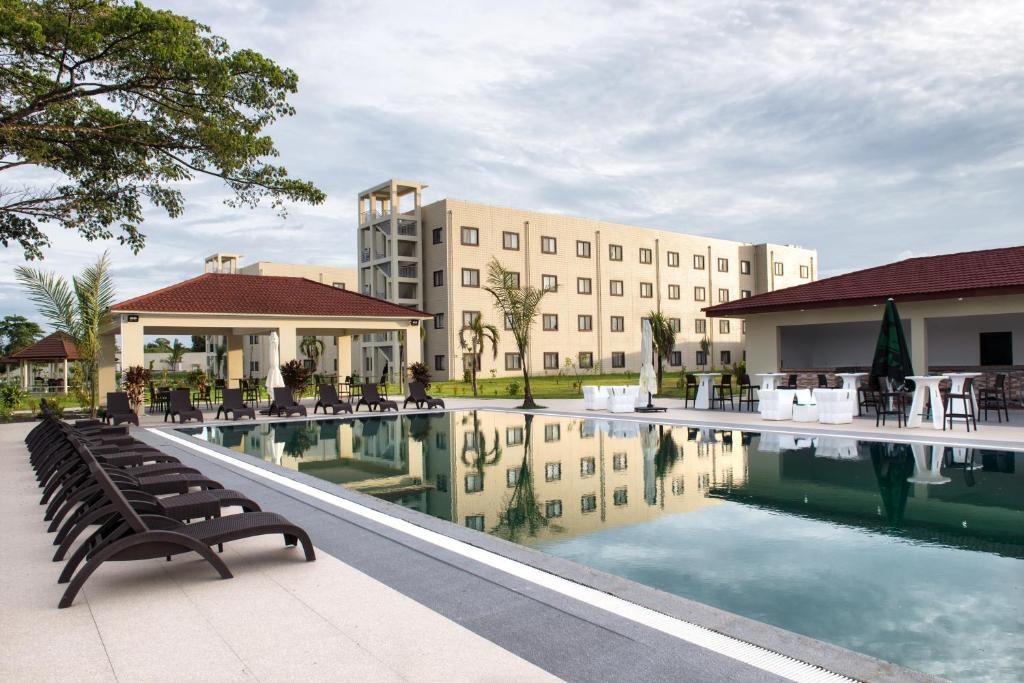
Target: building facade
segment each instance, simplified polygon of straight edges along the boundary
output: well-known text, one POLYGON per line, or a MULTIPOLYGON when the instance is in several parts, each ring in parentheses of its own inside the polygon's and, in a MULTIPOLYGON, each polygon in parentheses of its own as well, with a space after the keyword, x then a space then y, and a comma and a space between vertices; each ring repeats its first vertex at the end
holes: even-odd
MULTIPOLYGON (((818 263, 816 250, 786 245, 744 243, 696 235, 449 199, 422 204, 422 183, 390 180, 359 194, 359 285, 363 293, 415 307, 435 315, 421 334, 422 356, 437 379, 459 379, 474 360, 460 347, 459 330, 476 315, 503 331, 496 359, 489 350, 475 361, 483 375, 506 376, 520 374, 523 361, 533 374, 553 374, 571 367, 580 373, 639 371, 641 321, 652 311, 661 311, 677 329, 677 344, 668 364, 668 370, 729 365, 743 360, 746 349, 742 319, 707 319, 701 308, 817 280, 818 263), (514 341, 485 288, 490 259, 496 258, 524 284, 550 289, 535 325, 529 359, 519 358, 514 341)), ((361 343, 359 367, 367 376, 402 365, 401 340, 381 335, 361 343)))

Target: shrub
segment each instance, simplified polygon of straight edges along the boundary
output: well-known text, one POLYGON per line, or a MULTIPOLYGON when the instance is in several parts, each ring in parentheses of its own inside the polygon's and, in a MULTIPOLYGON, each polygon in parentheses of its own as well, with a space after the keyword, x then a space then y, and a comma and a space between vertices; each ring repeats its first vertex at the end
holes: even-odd
POLYGON ((141 366, 131 366, 122 373, 122 385, 128 397, 129 404, 137 411, 144 401, 145 391, 150 379, 150 371, 141 366))
POLYGON ((309 370, 299 361, 293 359, 280 366, 282 377, 285 384, 294 396, 292 397, 298 397, 309 381, 311 374, 309 370))
POLYGON ((208 377, 205 371, 200 369, 194 369, 187 374, 186 379, 188 385, 202 392, 208 384, 208 377))
POLYGON ((514 397, 518 395, 520 389, 520 385, 518 381, 512 381, 506 386, 506 391, 509 396, 514 397))
POLYGON ((8 421, 12 418, 13 413, 27 396, 18 383, 11 382, 0 384, 0 420, 8 421))
POLYGON ((413 381, 417 381, 423 384, 424 388, 429 388, 431 383, 431 374, 427 365, 421 362, 410 364, 408 370, 413 381))

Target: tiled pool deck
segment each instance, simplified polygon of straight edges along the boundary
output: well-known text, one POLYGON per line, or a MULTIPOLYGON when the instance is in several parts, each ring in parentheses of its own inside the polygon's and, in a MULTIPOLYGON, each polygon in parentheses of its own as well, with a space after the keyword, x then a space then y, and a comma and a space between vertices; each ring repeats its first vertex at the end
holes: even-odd
MULTIPOLYGON (((5 520, 6 549, 0 555, 1 680, 217 680, 302 678, 312 680, 496 680, 585 679, 656 680, 777 680, 769 673, 541 587, 269 482, 141 429, 137 433, 224 483, 308 528, 319 550, 318 561, 309 565, 279 546, 278 539, 255 539, 231 544, 225 551, 236 578, 216 581, 206 565, 189 559, 113 564, 96 573, 71 610, 56 610, 59 588, 34 480, 21 441, 31 424, 0 426, 0 512, 5 520)), ((346 491, 344 497, 636 603, 862 680, 925 680, 924 676, 625 581, 430 518, 346 491)), ((749 414, 672 410, 654 419, 763 429, 766 424, 749 414)), ((962 429, 953 434, 923 430, 875 429, 873 421, 859 420, 832 433, 967 441, 962 429)), ((1023 428, 985 424, 969 441, 992 446, 1024 444, 1023 428)), ((451 400, 449 408, 514 407, 514 400, 451 400)), ((581 400, 546 400, 548 411, 583 414, 581 400)), ((767 428, 809 432, 818 426, 776 422, 767 428)), ((164 427, 161 418, 145 417, 143 426, 164 427)), ((326 488, 296 472, 287 478, 326 488)))

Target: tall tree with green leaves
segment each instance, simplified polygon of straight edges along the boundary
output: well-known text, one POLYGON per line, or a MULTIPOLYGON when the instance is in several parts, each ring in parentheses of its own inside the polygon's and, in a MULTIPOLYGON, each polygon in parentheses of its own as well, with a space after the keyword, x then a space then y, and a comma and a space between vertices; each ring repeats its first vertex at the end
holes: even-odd
POLYGON ((170 370, 179 370, 178 366, 183 360, 185 355, 189 348, 178 339, 175 339, 168 350, 166 350, 167 355, 165 362, 170 370))
POLYGON ((191 335, 191 346, 190 350, 194 352, 206 352, 206 337, 202 335, 191 335))
POLYGON ((314 373, 319 366, 319 362, 324 352, 325 348, 323 341, 318 336, 307 335, 302 337, 300 344, 300 351, 311 361, 314 373))
POLYGON ((83 368, 83 379, 88 392, 91 416, 96 417, 98 402, 98 372, 100 356, 99 330, 108 319, 116 294, 113 280, 110 274, 110 262, 108 254, 104 253, 94 264, 85 268, 80 275, 72 277, 71 283, 54 273, 26 266, 18 266, 15 270, 16 279, 26 288, 28 297, 38 306, 40 313, 56 330, 66 332, 73 340, 78 350, 83 368))
POLYGON ((277 120, 295 114, 286 97, 297 92, 297 75, 250 49, 234 50, 208 27, 189 18, 124 0, 0 0, 0 193, 0 244, 19 243, 27 259, 39 258, 50 241, 43 226, 56 225, 76 231, 87 240, 116 238, 137 252, 145 243, 140 228, 145 204, 160 208, 173 219, 184 211, 181 183, 203 175, 221 179, 232 193, 228 205, 254 207, 266 198, 280 211, 287 200, 320 204, 326 195, 309 182, 291 178, 285 168, 266 161, 279 155, 265 129, 277 120), (36 183, 39 168, 51 171, 52 184, 36 183))
POLYGON ((524 383, 524 400, 521 408, 536 408, 530 385, 528 362, 528 352, 531 332, 542 300, 549 290, 534 287, 530 285, 518 286, 510 271, 502 266, 496 258, 492 258, 488 266, 487 286, 483 288, 493 296, 496 306, 504 316, 507 327, 511 330, 517 346, 524 383))
POLYGON ((33 344, 43 336, 43 331, 38 324, 20 315, 9 315, 0 320, 0 337, 3 341, 0 350, 0 355, 8 356, 33 344))
POLYGON ((495 360, 498 353, 499 331, 493 324, 483 323, 482 316, 477 315, 467 324, 462 327, 459 332, 459 339, 461 348, 469 352, 471 361, 470 366, 474 398, 478 396, 478 390, 477 375, 480 368, 478 360, 489 343, 492 349, 495 360))
POLYGON ((661 312, 652 310, 648 315, 651 324, 653 345, 657 359, 657 380, 660 393, 662 387, 663 371, 663 362, 668 360, 674 348, 676 340, 676 334, 668 317, 661 312))

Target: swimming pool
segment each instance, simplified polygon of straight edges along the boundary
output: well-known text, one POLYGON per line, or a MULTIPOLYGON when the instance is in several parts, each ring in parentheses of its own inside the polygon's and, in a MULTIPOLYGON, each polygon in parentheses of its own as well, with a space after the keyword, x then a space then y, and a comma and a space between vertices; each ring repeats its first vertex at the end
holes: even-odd
POLYGON ((1024 472, 1016 469, 1018 453, 734 431, 496 411, 454 411, 445 413, 182 428, 182 432, 267 461, 688 598, 935 675, 958 680, 1017 679, 1024 650, 1024 472))

